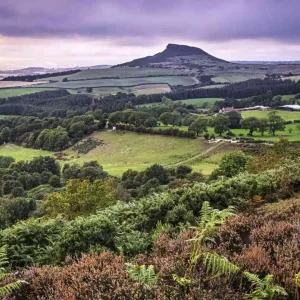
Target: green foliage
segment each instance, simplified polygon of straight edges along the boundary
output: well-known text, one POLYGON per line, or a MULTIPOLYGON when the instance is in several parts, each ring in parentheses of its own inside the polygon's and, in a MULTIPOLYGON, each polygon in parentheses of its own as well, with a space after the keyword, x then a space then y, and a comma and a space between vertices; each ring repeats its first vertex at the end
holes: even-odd
POLYGON ((157 281, 157 277, 155 273, 153 265, 151 265, 147 267, 144 265, 135 264, 135 265, 130 263, 126 263, 129 275, 136 281, 140 284, 146 288, 151 288, 151 286, 155 285, 157 281))
POLYGON ((299 288, 300 286, 300 272, 299 272, 295 274, 294 278, 296 287, 299 288))
POLYGON ((115 241, 116 247, 121 254, 125 256, 131 256, 131 257, 140 253, 146 253, 151 249, 152 243, 151 236, 150 234, 146 232, 142 232, 134 230, 129 230, 126 232, 122 231, 121 233, 116 236, 115 241))
POLYGON ((189 127, 189 130, 196 132, 197 136, 202 133, 207 131, 208 121, 208 120, 201 117, 200 117, 192 123, 191 124, 189 127))
POLYGON ((213 120, 212 122, 214 127, 214 132, 220 136, 229 129, 229 118, 227 116, 220 114, 218 114, 213 120))
POLYGON ((249 131, 248 135, 252 136, 254 131, 258 130, 259 127, 260 129, 260 120, 258 118, 254 117, 250 117, 242 120, 242 128, 247 129, 249 129, 249 131))
POLYGON ((49 185, 51 185, 53 187, 60 187, 61 185, 60 177, 56 175, 53 175, 49 180, 49 185))
POLYGON ((112 182, 108 180, 104 181, 100 180, 95 180, 93 183, 88 180, 83 180, 73 179, 69 180, 66 186, 66 190, 61 192, 60 193, 56 192, 50 195, 48 201, 47 199, 46 208, 47 212, 53 217, 55 217, 60 214, 64 215, 67 219, 73 219, 80 215, 88 215, 94 213, 98 210, 102 209, 115 203, 113 187, 112 186, 112 182))
POLYGON ((235 209, 232 205, 227 208, 222 210, 215 209, 210 206, 209 202, 205 201, 203 203, 200 215, 201 215, 200 221, 196 227, 192 227, 197 232, 196 239, 192 239, 201 243, 208 241, 214 241, 214 238, 216 235, 220 226, 224 223, 226 219, 230 217, 235 215, 235 209))
MULTIPOLYGON (((2 282, 7 278, 11 277, 13 275, 12 274, 7 272, 6 267, 8 265, 7 252, 6 248, 7 247, 3 246, 0 249, 0 282, 2 282)), ((22 285, 28 283, 25 281, 21 280, 17 280, 7 283, 6 283, 0 287, 0 297, 2 297, 6 296, 19 289, 22 285)))
POLYGON ((180 285, 184 287, 185 287, 189 286, 192 282, 192 280, 188 278, 184 277, 181 277, 176 274, 172 274, 174 280, 180 285))
POLYGON ((14 162, 16 160, 12 157, 8 156, 0 156, 0 168, 7 168, 11 165, 10 164, 14 162))
POLYGON ((269 129, 270 133, 274 136, 276 131, 279 130, 284 130, 285 128, 284 120, 281 116, 280 117, 276 111, 270 111, 272 112, 268 113, 268 117, 269 129))
POLYGON ((227 258, 226 258, 215 253, 205 252, 207 253, 201 253, 201 257, 203 257, 203 263, 205 267, 207 272, 212 274, 212 276, 216 276, 217 277, 222 275, 229 276, 238 272, 239 272, 240 268, 234 264, 230 263, 227 258))
POLYGON ((168 233, 170 232, 172 228, 171 224, 167 223, 164 223, 164 224, 160 221, 158 221, 156 225, 156 227, 152 235, 152 239, 155 241, 160 235, 164 233, 168 233))
POLYGON ((253 290, 247 297, 248 299, 255 300, 270 300, 274 298, 275 294, 286 296, 288 295, 285 289, 278 285, 273 285, 274 276, 270 274, 267 275, 262 279, 259 278, 258 275, 247 272, 244 272, 245 277, 251 282, 253 290))
POLYGON ((249 162, 249 157, 245 155, 242 151, 234 151, 234 152, 227 154, 223 156, 219 165, 219 168, 214 171, 211 176, 212 178, 217 175, 217 176, 221 176, 232 177, 237 175, 242 172, 246 171, 248 160, 249 162))

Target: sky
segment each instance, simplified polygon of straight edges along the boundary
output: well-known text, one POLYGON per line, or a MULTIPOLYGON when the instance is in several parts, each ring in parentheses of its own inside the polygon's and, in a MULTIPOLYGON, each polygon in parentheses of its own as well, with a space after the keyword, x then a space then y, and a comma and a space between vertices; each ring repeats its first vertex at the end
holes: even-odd
POLYGON ((153 0, 0 0, 0 69, 13 69, 33 66, 56 67, 68 67, 104 64, 116 64, 163 51, 168 43, 185 44, 198 47, 213 55, 226 60, 251 60, 276 61, 300 60, 300 0, 153 0))

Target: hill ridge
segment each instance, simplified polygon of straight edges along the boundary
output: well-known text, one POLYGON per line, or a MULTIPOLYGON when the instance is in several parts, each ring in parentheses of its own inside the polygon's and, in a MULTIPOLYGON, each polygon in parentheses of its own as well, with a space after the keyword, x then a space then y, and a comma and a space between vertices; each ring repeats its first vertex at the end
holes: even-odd
POLYGON ((148 56, 132 60, 132 61, 120 64, 113 67, 142 67, 154 65, 159 64, 174 65, 181 66, 179 65, 195 64, 201 66, 212 64, 216 64, 220 63, 231 64, 226 61, 213 56, 206 52, 200 48, 195 47, 186 45, 182 45, 169 43, 163 51, 153 55, 154 56, 148 56))

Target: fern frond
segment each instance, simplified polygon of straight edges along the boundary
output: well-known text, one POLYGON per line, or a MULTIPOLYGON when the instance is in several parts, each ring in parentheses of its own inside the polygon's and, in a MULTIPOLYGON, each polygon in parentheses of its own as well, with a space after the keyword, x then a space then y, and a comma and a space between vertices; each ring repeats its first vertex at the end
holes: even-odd
POLYGON ((6 246, 2 246, 1 248, 0 246, 0 267, 3 267, 7 265, 8 264, 7 253, 7 248, 6 246))
POLYGON ((176 274, 173 274, 173 279, 180 285, 184 287, 185 287, 191 284, 192 282, 192 280, 188 278, 184 277, 181 277, 176 274))
POLYGON ((294 278, 296 287, 300 287, 300 272, 299 272, 295 274, 294 278))
POLYGON ((151 287, 151 286, 156 284, 157 280, 153 265, 150 265, 148 268, 144 265, 135 264, 135 265, 130 263, 126 263, 127 269, 129 274, 133 279, 147 288, 151 287))
POLYGON ((199 227, 200 229, 205 227, 205 224, 210 220, 211 212, 212 214, 212 209, 208 201, 204 201, 202 205, 201 211, 200 214, 201 218, 200 220, 199 227))
POLYGON ((258 284, 259 284, 261 280, 258 276, 258 275, 245 271, 243 274, 245 275, 245 276, 253 285, 258 284))
POLYGON ((253 290, 247 297, 248 299, 255 300, 268 300, 273 298, 276 293, 282 295, 286 296, 288 295, 285 289, 282 287, 278 285, 274 285, 273 282, 274 276, 271 274, 266 275, 263 279, 261 279, 255 274, 253 274, 249 272, 244 272, 245 277, 252 283, 253 290))
POLYGON ((27 282, 25 281, 19 280, 14 282, 4 285, 6 286, 0 287, 0 297, 3 297, 10 294, 14 291, 20 288, 23 284, 27 284, 27 282))
POLYGON ((228 276, 237 273, 240 269, 239 267, 232 263, 228 261, 228 259, 219 255, 215 253, 211 253, 207 252, 208 253, 202 253, 203 258, 203 262, 207 272, 210 273, 215 276, 219 276, 224 275, 228 276))

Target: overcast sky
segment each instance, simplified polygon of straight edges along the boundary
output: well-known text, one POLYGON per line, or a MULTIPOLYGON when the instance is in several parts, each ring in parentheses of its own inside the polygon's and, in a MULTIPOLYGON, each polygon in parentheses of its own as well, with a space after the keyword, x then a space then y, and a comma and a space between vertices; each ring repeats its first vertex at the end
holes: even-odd
POLYGON ((199 47, 217 57, 228 60, 300 60, 300 0, 146 0, 0 0, 0 69, 10 69, 22 67, 37 66, 55 67, 60 66, 81 66, 103 64, 116 64, 162 51, 168 43, 186 44, 199 47))

